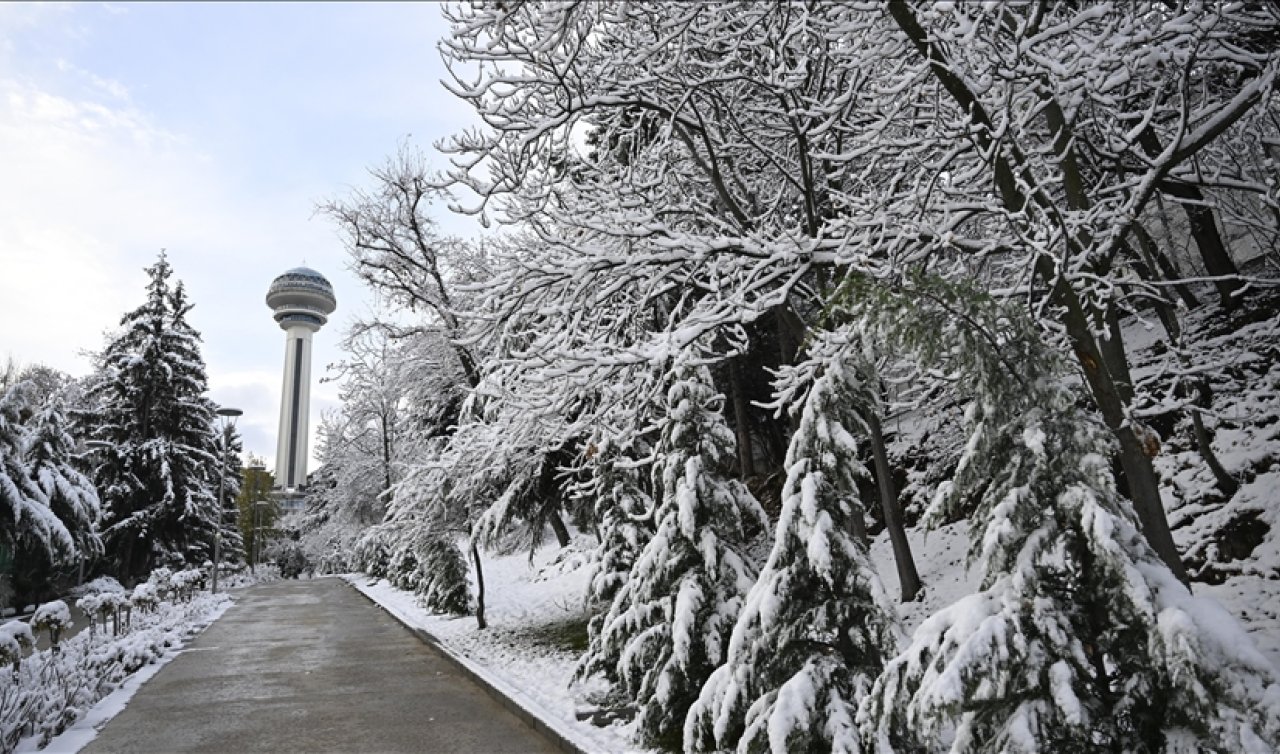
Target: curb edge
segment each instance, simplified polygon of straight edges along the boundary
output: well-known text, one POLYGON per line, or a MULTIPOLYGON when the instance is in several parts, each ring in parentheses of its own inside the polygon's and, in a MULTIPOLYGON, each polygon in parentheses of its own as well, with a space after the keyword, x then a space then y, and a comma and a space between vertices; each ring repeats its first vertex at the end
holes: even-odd
POLYGON ((559 749, 566 754, 589 754, 540 717, 517 702, 471 668, 436 638, 424 629, 413 626, 345 579, 340 579, 351 589, 391 617, 422 642, 439 652, 446 660, 479 686, 492 698, 554 744, 559 749))

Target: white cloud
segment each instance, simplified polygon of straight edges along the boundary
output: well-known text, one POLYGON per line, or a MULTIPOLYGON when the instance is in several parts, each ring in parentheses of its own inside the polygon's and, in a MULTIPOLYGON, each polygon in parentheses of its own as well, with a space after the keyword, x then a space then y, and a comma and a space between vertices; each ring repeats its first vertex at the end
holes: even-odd
MULTIPOLYGON (((323 243, 336 246, 326 226, 308 222, 312 199, 303 188, 293 196, 238 196, 213 160, 185 136, 164 128, 129 102, 125 88, 84 99, 45 90, 29 82, 0 78, 0 205, 0 357, 10 354, 21 363, 44 363, 74 374, 88 373, 92 363, 82 354, 102 348, 104 332, 114 329, 123 314, 140 304, 146 279, 141 269, 152 263, 161 247, 167 247, 178 278, 185 282, 195 306, 190 320, 203 333, 213 399, 244 408, 243 433, 246 449, 272 462, 279 400, 279 375, 264 368, 276 366, 277 331, 261 298, 270 279, 303 255, 324 257, 323 243), (246 362, 260 364, 265 370, 246 369, 246 362)), ((320 375, 337 335, 327 332, 320 336, 314 374, 320 375)), ((313 401, 313 425, 335 398, 317 384, 313 401)), ((347 306, 357 305, 347 285, 347 306)))

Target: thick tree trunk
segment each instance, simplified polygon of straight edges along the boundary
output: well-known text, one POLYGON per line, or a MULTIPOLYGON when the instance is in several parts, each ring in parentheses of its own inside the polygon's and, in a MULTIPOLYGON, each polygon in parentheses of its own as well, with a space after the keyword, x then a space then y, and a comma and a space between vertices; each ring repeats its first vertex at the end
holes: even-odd
POLYGON ((482 630, 487 628, 487 623, 485 617, 485 589, 482 565, 480 556, 476 542, 472 538, 471 545, 471 551, 477 582, 477 605, 475 614, 477 622, 477 629, 482 630))
POLYGON ((737 440, 737 451, 741 478, 745 480, 755 474, 753 459, 754 451, 750 429, 750 420, 746 398, 743 391, 740 357, 731 360, 729 364, 730 388, 735 420, 735 428, 737 440))
POLYGON ((560 547, 567 547, 571 541, 570 535, 558 509, 554 508, 549 511, 547 519, 556 537, 558 543, 560 547))
POLYGON ((878 416, 869 411, 866 417, 870 435, 872 451, 881 507, 893 550, 902 593, 901 602, 914 601, 920 592, 921 584, 906 534, 889 463, 881 425, 878 416))
MULTIPOLYGON (((1191 232, 1209 275, 1226 279, 1214 280, 1224 310, 1231 311, 1239 304, 1244 285, 1237 279, 1232 279, 1240 274, 1222 239, 1212 209, 1206 202, 1204 195, 1197 186, 1165 180, 1160 186, 1160 192, 1179 199, 1189 223, 1191 232)), ((1147 127, 1139 134, 1139 143, 1149 156, 1154 158, 1164 151, 1157 135, 1152 128, 1147 127)))
POLYGON ((389 498, 392 485, 391 468, 391 446, 390 435, 387 417, 383 416, 381 421, 382 427, 382 446, 384 481, 383 495, 385 496, 385 503, 390 504, 389 498))
POLYGON ((854 503, 849 516, 848 531, 852 536, 866 547, 870 547, 870 540, 867 531, 865 521, 865 515, 860 504, 854 503))
MULTIPOLYGON (((1059 276, 1056 262, 1041 254, 1034 262, 1036 275, 1050 288, 1049 297, 1061 310, 1061 320, 1103 419, 1120 444, 1120 460, 1143 531, 1154 550, 1177 577, 1186 584, 1188 579, 1170 532, 1159 493, 1158 480, 1150 458, 1125 409, 1126 404, 1111 375, 1128 373, 1107 362, 1094 334, 1089 312, 1075 291, 1059 276)), ((1025 212, 1029 205, 1041 205, 1047 210, 1052 208, 1052 201, 1036 189, 1036 179, 1026 170, 1016 144, 1008 144, 1009 156, 996 147, 990 135, 994 128, 990 117, 964 81, 952 71, 944 53, 933 44, 915 16, 915 12, 905 0, 889 0, 887 11, 930 66, 931 71, 942 87, 981 129, 975 132, 980 147, 989 152, 995 186, 1005 207, 1012 212, 1025 212)), ((1071 202, 1077 205, 1087 197, 1075 196, 1071 202)), ((1080 239, 1067 239, 1074 247, 1080 239)), ((1058 139, 1066 147, 1071 141, 1058 139)))

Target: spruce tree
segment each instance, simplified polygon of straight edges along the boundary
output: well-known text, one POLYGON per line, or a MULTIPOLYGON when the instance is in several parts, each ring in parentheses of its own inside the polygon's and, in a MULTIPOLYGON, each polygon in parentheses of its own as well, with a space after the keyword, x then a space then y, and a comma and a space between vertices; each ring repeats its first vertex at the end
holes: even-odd
MULTIPOLYGON (((599 535, 595 566, 588 585, 587 603, 590 608, 601 611, 591 617, 588 624, 588 649, 583 660, 605 656, 600 647, 602 630, 606 614, 618 593, 628 581, 631 571, 652 534, 652 523, 645 518, 652 515, 653 500, 642 485, 638 465, 611 440, 601 439, 592 460, 593 478, 588 492, 595 500, 595 514, 599 535)), ((615 664, 589 664, 585 661, 580 663, 575 675, 581 679, 598 672, 604 674, 612 682, 618 682, 615 664)))
POLYGON ((196 565, 211 557, 213 536, 217 526, 217 481, 219 450, 213 427, 214 408, 206 396, 207 382, 197 334, 185 319, 190 308, 181 285, 170 287, 171 268, 164 254, 149 268, 146 303, 122 317, 120 333, 109 343, 101 357, 101 375, 90 393, 99 404, 90 417, 94 422, 91 445, 95 460, 94 474, 104 505, 104 542, 109 566, 120 579, 131 580, 166 562, 196 565))
POLYGON ((659 446, 660 461, 655 470, 655 488, 661 489, 656 531, 641 553, 604 620, 594 656, 585 660, 592 668, 616 663, 620 691, 634 699, 639 708, 639 732, 649 744, 678 746, 686 713, 710 673, 724 661, 727 642, 745 595, 753 583, 755 569, 744 551, 750 530, 768 526, 762 509, 743 484, 728 475, 735 458, 735 438, 719 411, 723 399, 713 391, 706 370, 681 365, 667 394, 667 416, 659 446))
POLYGON ((855 720, 857 708, 868 687, 897 649, 896 613, 870 563, 865 544, 854 535, 851 518, 865 515, 858 496, 857 477, 866 476, 851 429, 863 429, 856 410, 868 402, 837 358, 811 388, 787 454, 783 502, 772 551, 747 599, 730 638, 727 662, 713 673, 687 717, 685 750, 757 752, 782 751, 859 751, 855 720))
POLYGON ((1118 493, 1112 474, 1113 437, 1078 406, 1061 359, 1047 350, 1019 311, 955 287, 924 283, 924 295, 883 314, 888 334, 944 372, 957 375, 974 399, 966 415, 970 436, 953 481, 941 490, 927 516, 940 521, 965 500, 977 500, 970 514, 971 556, 984 570, 982 590, 929 617, 916 631, 904 652, 887 664, 858 714, 866 749, 882 752, 946 749, 956 752, 1264 752, 1280 744, 1280 686, 1274 669, 1234 620, 1213 600, 1194 598, 1154 551, 1140 531, 1133 504, 1118 493))
POLYGON ((51 564, 73 559, 77 551, 75 539, 67 527, 49 507, 48 500, 37 479, 28 457, 28 430, 23 421, 30 412, 26 387, 20 383, 0 391, 0 546, 17 562, 37 560, 42 563, 51 564))
POLYGON ((78 467, 82 460, 76 452, 76 443, 68 431, 61 398, 55 394, 47 400, 45 406, 34 415, 31 424, 27 452, 31 474, 48 507, 67 529, 75 543, 76 557, 91 560, 102 554, 103 545, 97 529, 101 514, 101 505, 98 493, 92 482, 78 467))

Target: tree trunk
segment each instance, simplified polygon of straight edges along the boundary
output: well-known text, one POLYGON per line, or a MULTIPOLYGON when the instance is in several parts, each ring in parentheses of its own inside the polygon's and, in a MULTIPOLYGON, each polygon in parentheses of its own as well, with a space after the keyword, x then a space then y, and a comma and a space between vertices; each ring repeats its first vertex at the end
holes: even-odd
POLYGON ((381 418, 382 430, 382 445, 384 484, 383 494, 386 504, 389 505, 390 501, 390 493, 392 485, 391 468, 391 445, 389 429, 387 417, 385 415, 381 418))
POLYGON ((560 511, 556 508, 552 508, 548 514, 547 519, 552 529, 561 548, 567 547, 571 541, 569 533, 560 515, 560 511))
POLYGON ((471 552, 477 580, 477 604, 475 616, 477 621, 477 629, 482 630, 487 628, 487 623, 485 617, 485 590, 483 572, 480 556, 476 542, 472 538, 471 545, 471 552))
POLYGON ((744 480, 754 475, 753 450, 747 401, 743 392, 741 373, 740 356, 730 360, 729 368, 731 400, 733 404, 740 476, 744 480))
POLYGON ((1239 489, 1239 482, 1227 472, 1212 449, 1212 434, 1204 424, 1203 417, 1199 409, 1207 409, 1211 406, 1212 395, 1211 388, 1206 377, 1196 377, 1194 406, 1189 410, 1198 451, 1213 475, 1220 491, 1228 498, 1234 496, 1239 489))
POLYGON ((881 426, 878 416, 870 410, 866 416, 870 436, 881 507, 894 554, 902 593, 901 602, 909 602, 915 600, 921 590, 921 584, 904 528, 896 490, 892 478, 892 470, 889 464, 881 426))
MULTIPOLYGON (((1203 194, 1197 186, 1171 181, 1160 183, 1160 191, 1179 200, 1188 220, 1191 232, 1209 275, 1221 277, 1239 276, 1239 271, 1224 244, 1211 208, 1207 205, 1203 194)), ((1239 304, 1243 286, 1239 279, 1221 279, 1213 281, 1224 310, 1231 311, 1239 304)), ((1153 129, 1148 126, 1139 134, 1139 142, 1145 152, 1151 157, 1156 157, 1164 151, 1153 129)))
MULTIPOLYGON (((1212 448, 1213 435, 1205 425, 1199 408, 1208 409, 1212 402, 1212 390, 1206 378, 1199 376, 1193 379, 1194 407, 1189 410, 1195 442, 1199 453, 1215 478, 1218 488, 1229 498, 1239 490, 1239 484, 1223 467, 1212 448)), ((1168 341, 1180 364, 1185 368, 1190 366, 1181 348, 1181 329, 1174 306, 1162 290, 1154 298, 1154 306, 1166 332, 1168 341)), ((1134 265, 1141 276, 1150 280, 1156 278, 1146 261, 1134 265)), ((1144 256, 1150 257, 1149 238, 1145 243, 1139 235, 1139 244, 1144 248, 1144 256)))
MULTIPOLYGON (((1143 531, 1154 550, 1184 585, 1189 580, 1170 533, 1159 493, 1158 480, 1141 438, 1136 434, 1125 409, 1125 403, 1112 377, 1116 365, 1108 364, 1093 332, 1088 311, 1076 292, 1058 273, 1057 263, 1042 254, 1034 262, 1035 273, 1049 288, 1050 300, 1060 308, 1061 322, 1105 423, 1118 440, 1121 448, 1120 460, 1143 531)), ((995 130, 991 119, 964 80, 952 71, 944 53, 935 46, 919 23, 911 6, 904 0, 889 0, 888 12, 929 65, 933 76, 979 128, 974 134, 981 148, 989 152, 995 186, 1005 207, 1012 212, 1023 212, 1032 204, 1043 205, 1046 210, 1052 209, 1051 200, 1035 189, 1037 184, 1024 165, 1016 144, 1009 144, 1010 156, 1006 157, 996 146, 990 134, 995 130)), ((1082 239, 1067 239, 1067 243, 1075 247, 1082 239)))
POLYGON ((860 503, 855 502, 851 507, 849 518, 848 531, 854 538, 864 546, 869 548, 870 542, 865 523, 865 515, 860 503))
MULTIPOLYGON (((1133 227, 1134 234, 1138 241, 1139 248, 1144 256, 1149 257, 1147 263, 1149 267, 1154 264, 1165 281, 1174 282, 1173 288, 1189 309, 1199 308, 1200 303, 1188 285, 1177 281, 1181 278, 1169 259, 1158 247, 1150 235, 1141 224, 1135 223, 1133 227)), ((1152 279, 1156 277, 1152 269, 1152 279)))

